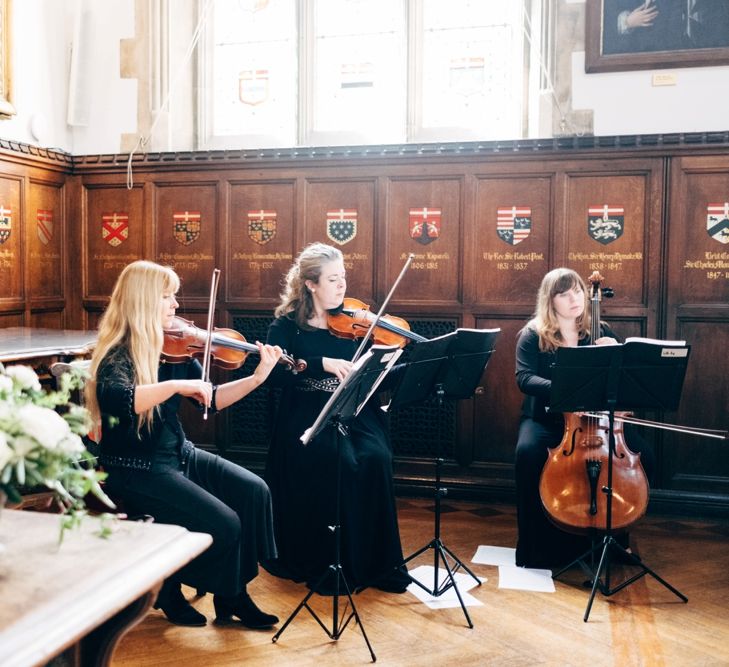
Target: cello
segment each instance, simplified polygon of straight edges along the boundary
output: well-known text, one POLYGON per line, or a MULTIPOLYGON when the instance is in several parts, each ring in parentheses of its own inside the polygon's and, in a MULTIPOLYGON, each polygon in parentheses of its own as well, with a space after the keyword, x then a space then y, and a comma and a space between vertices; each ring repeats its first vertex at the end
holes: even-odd
MULTIPOLYGON (((563 437, 559 445, 551 449, 541 475, 539 489, 543 506, 551 521, 564 530, 575 533, 583 533, 605 528, 607 521, 607 483, 609 448, 609 419, 606 413, 564 413, 565 424, 563 437)), ((649 484, 638 453, 631 451, 625 442, 622 419, 615 419, 614 434, 611 523, 613 530, 624 530, 644 515, 648 504, 649 484)), ((596 270, 590 277, 590 313, 591 317, 590 336, 593 343, 600 337, 600 305, 603 296, 612 296, 611 291, 601 288, 602 277, 596 270)))

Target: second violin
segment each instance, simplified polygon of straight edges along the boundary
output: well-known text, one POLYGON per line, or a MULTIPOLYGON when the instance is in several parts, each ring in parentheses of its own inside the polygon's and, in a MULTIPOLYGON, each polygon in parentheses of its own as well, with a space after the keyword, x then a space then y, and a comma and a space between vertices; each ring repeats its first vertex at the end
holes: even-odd
MULTIPOLYGON (((334 335, 344 338, 355 339, 365 336, 377 317, 370 309, 368 305, 355 298, 346 297, 340 307, 329 311, 327 320, 329 331, 334 335)), ((386 345, 397 345, 402 348, 409 342, 424 342, 426 338, 411 331, 408 322, 401 318, 388 315, 383 315, 377 323, 372 335, 375 344, 386 345)))

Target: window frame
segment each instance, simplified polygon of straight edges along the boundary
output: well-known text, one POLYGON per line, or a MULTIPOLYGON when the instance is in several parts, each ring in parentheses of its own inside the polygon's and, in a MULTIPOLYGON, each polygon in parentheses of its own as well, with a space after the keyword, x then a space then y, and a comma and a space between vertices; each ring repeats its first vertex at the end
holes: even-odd
MULTIPOLYGON (((406 40, 406 94, 402 133, 402 144, 445 141, 491 140, 499 137, 485 137, 476 130, 460 126, 423 128, 422 102, 423 98, 423 0, 398 0, 403 6, 406 40)), ((313 84, 316 42, 315 31, 315 0, 294 0, 299 53, 295 134, 295 147, 337 145, 378 145, 364 134, 356 131, 318 131, 314 129, 314 105, 313 84)), ((200 90, 206 92, 197 96, 198 150, 292 147, 290 143, 285 142, 272 135, 250 134, 212 135, 213 97, 212 90, 213 46, 213 22, 209 21, 201 36, 197 61, 197 74, 200 90)), ((519 123, 521 130, 517 139, 528 136, 531 115, 540 107, 533 104, 534 97, 539 95, 532 82, 540 80, 540 76, 534 77, 535 55, 540 49, 539 38, 532 33, 532 44, 523 38, 523 90, 519 123)), ((531 0, 522 0, 524 15, 522 29, 526 28, 527 15, 531 21, 537 9, 531 0)))

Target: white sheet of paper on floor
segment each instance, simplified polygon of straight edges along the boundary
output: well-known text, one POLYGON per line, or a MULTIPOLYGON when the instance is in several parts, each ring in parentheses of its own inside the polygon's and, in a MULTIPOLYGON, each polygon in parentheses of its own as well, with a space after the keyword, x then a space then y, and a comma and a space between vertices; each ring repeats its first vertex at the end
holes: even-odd
POLYGON ((499 566, 499 588, 541 592, 555 592, 555 588, 551 570, 541 569, 534 569, 505 565, 499 566))
POLYGON ((503 565, 515 566, 515 549, 513 548, 480 545, 472 559, 472 563, 498 566, 503 565))
MULTIPOLYGON (((453 586, 440 596, 432 596, 415 583, 411 583, 407 590, 431 609, 438 609, 460 607, 460 603, 453 586)), ((458 571, 454 577, 465 606, 481 606, 484 604, 466 591, 478 586, 470 574, 458 571)), ((429 589, 433 590, 434 580, 434 567, 423 565, 409 571, 410 575, 429 589)), ((440 588, 449 578, 447 571, 443 568, 438 569, 438 584, 440 588)), ((478 577, 482 583, 487 580, 482 577, 478 577)))

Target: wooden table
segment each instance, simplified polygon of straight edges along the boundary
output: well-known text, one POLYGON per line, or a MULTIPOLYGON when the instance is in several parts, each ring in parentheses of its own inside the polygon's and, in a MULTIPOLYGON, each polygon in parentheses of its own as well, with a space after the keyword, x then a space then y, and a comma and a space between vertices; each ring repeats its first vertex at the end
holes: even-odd
POLYGON ((44 328, 19 327, 0 328, 0 362, 22 362, 31 363, 37 360, 78 358, 90 354, 96 342, 97 335, 96 331, 70 330, 59 330, 44 328))
POLYGON ((68 648, 72 665, 108 665, 116 644, 123 634, 141 619, 153 604, 163 579, 177 570, 207 548, 212 540, 208 534, 190 532, 180 526, 119 521, 111 538, 98 538, 99 518, 85 517, 80 529, 66 532, 62 546, 58 546, 60 516, 4 509, 0 516, 0 666, 13 667, 42 665, 68 648))

